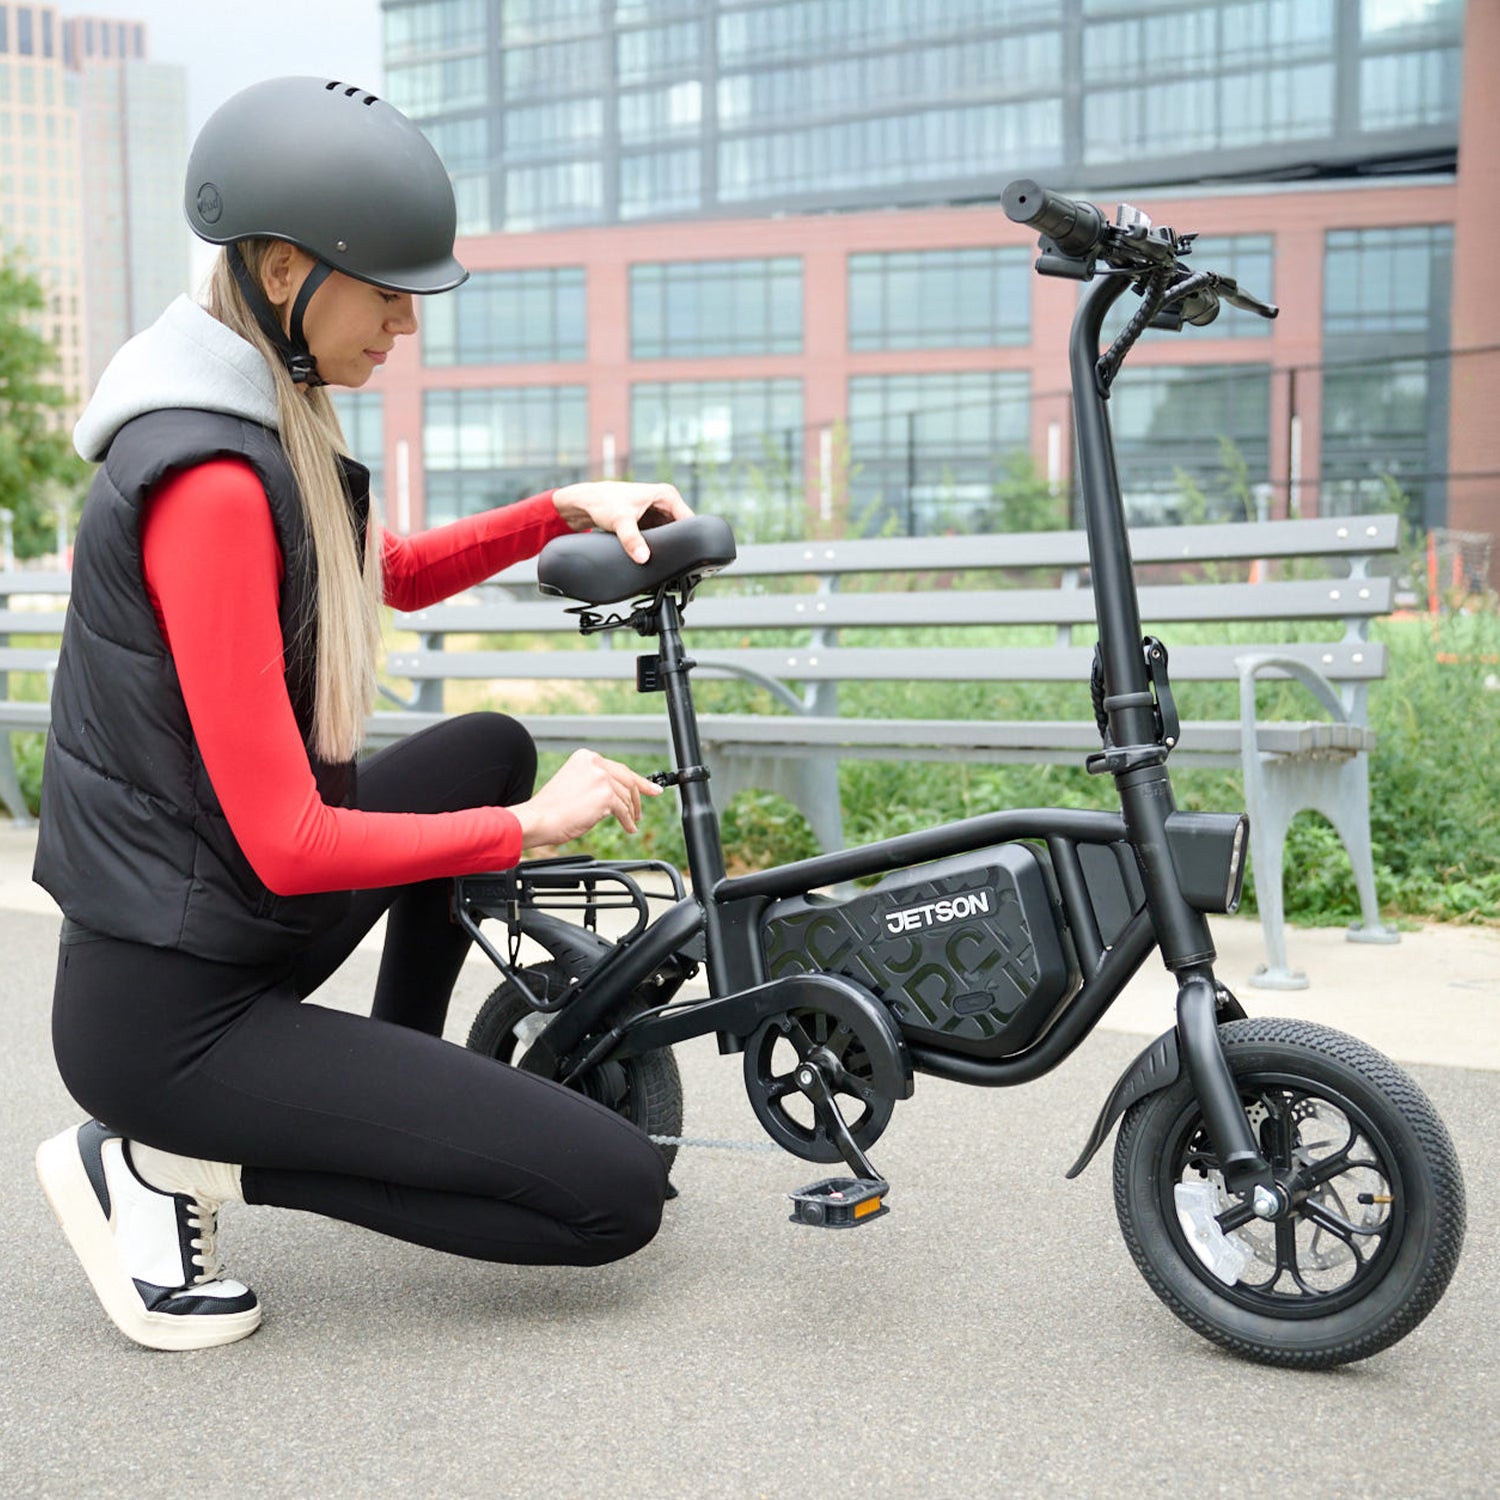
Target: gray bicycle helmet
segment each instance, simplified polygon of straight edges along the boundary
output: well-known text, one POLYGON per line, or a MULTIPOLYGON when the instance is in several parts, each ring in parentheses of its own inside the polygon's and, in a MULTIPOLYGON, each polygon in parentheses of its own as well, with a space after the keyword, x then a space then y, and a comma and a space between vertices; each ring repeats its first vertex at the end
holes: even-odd
POLYGON ((312 294, 333 269, 389 290, 424 295, 452 290, 469 276, 453 254, 457 215, 451 182, 438 154, 416 126, 394 107, 358 86, 312 77, 284 77, 253 85, 230 98, 206 121, 193 146, 185 178, 185 213, 194 234, 219 246, 262 237, 291 241, 320 263, 306 281, 292 313, 290 342, 236 254, 229 261, 261 324, 281 349, 295 378, 320 384, 302 338, 301 320, 312 294))

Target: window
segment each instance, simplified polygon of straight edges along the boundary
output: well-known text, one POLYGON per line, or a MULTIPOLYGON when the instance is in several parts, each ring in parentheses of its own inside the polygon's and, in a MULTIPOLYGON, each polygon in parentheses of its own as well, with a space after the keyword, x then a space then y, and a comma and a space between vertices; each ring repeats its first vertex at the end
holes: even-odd
POLYGON ((1359 123, 1363 130, 1386 130, 1457 123, 1461 89, 1461 55, 1458 47, 1414 52, 1403 52, 1363 58, 1360 65, 1360 100, 1359 123))
POLYGON ((980 346, 1026 343, 1030 332, 1031 252, 1023 248, 982 248, 852 255, 849 262, 850 349, 857 350, 980 346))
POLYGON ((746 540, 802 534, 802 386, 797 379, 647 382, 632 385, 630 471, 636 479, 671 479, 693 509, 724 515, 746 540))
POLYGON ((450 174, 479 170, 488 166, 490 155, 490 137, 489 120, 485 115, 453 119, 422 120, 418 122, 424 134, 436 150, 450 174))
POLYGON ((423 447, 427 525, 438 524, 523 498, 553 486, 583 478, 587 465, 587 394, 582 386, 427 391, 424 398, 423 447))
POLYGON ((602 0, 507 0, 501 8, 503 41, 507 46, 600 31, 603 25, 602 0))
POLYGON ((722 67, 777 61, 797 61, 823 53, 902 44, 922 39, 1035 22, 1057 22, 1058 0, 942 0, 941 5, 923 0, 792 0, 788 3, 751 9, 725 10, 718 22, 718 49, 722 67))
POLYGON ((1424 525, 1424 511, 1439 496, 1447 446, 1440 427, 1434 427, 1433 368, 1427 360, 1395 360, 1379 364, 1325 368, 1321 409, 1323 425, 1322 482, 1318 509, 1325 515, 1352 514, 1368 509, 1390 509, 1392 483, 1405 498, 1411 520, 1424 525))
POLYGON ((1423 527, 1442 523, 1446 508, 1448 362, 1438 357, 1449 345, 1452 245, 1451 225, 1328 232, 1325 253, 1321 512, 1346 515, 1371 506, 1390 507, 1392 483, 1405 498, 1412 521, 1423 527))
POLYGON ((483 106, 486 102, 488 83, 485 57, 480 55, 387 68, 387 96, 393 105, 409 115, 420 116, 483 106))
MULTIPOLYGON (((1456 41, 1461 35, 1465 0, 1359 0, 1361 37, 1365 42, 1404 41, 1428 37, 1456 41)), ((1471 0, 1472 4, 1483 0, 1471 0)))
POLYGON ((995 489, 1017 456, 1027 449, 1030 415, 1029 378, 1024 372, 980 372, 854 377, 849 387, 850 490, 856 520, 865 530, 892 523, 910 535, 991 529, 996 517, 995 489))
POLYGON ((602 215, 603 193, 602 165, 596 161, 566 161, 539 166, 510 168, 505 174, 505 229, 524 230, 548 226, 596 222, 602 215))
POLYGON ((692 80, 657 89, 621 94, 618 103, 619 130, 622 141, 632 143, 686 135, 695 137, 701 125, 702 109, 702 87, 698 81, 692 80))
POLYGON ((482 49, 488 41, 486 0, 425 0, 425 3, 384 7, 384 54, 388 65, 411 56, 434 53, 482 49))
POLYGON ((617 74, 620 84, 635 83, 670 75, 694 72, 701 66, 703 42, 702 27, 698 20, 675 22, 651 28, 619 32, 616 40, 617 74))
POLYGON ((620 190, 619 211, 622 219, 692 211, 701 205, 701 149, 694 145, 686 148, 622 157, 620 164, 620 190))
POLYGON ((509 48, 503 54, 505 92, 508 99, 574 94, 595 95, 607 85, 605 43, 601 37, 582 40, 509 48))
POLYGON ((339 391, 332 396, 351 454, 370 469, 372 491, 378 495, 384 494, 384 474, 383 469, 384 447, 383 396, 376 392, 339 391))
POLYGON ((965 96, 1025 95, 1060 88, 1062 76, 1062 37, 1058 31, 1037 31, 1000 38, 974 38, 961 44, 908 48, 866 56, 808 63, 728 75, 719 81, 718 110, 721 124, 748 124, 767 119, 782 121, 865 111, 874 99, 886 110, 923 103, 946 103, 965 96))
POLYGON ((1324 338, 1337 338, 1357 334, 1416 334, 1424 345, 1437 313, 1446 321, 1446 304, 1451 282, 1452 227, 1439 225, 1328 232, 1325 259, 1324 338))
POLYGON ((722 139, 719 146, 719 195, 724 202, 780 198, 793 194, 886 185, 899 186, 979 174, 992 175, 996 161, 1021 162, 1039 168, 1059 162, 1062 156, 1062 105, 1059 99, 1042 99, 1023 103, 969 106, 826 124, 803 129, 722 139))
POLYGON ((707 357, 740 354, 800 353, 802 348, 802 281, 800 261, 795 256, 775 259, 672 263, 635 265, 630 270, 631 352, 635 359, 707 357))
POLYGON ((422 358, 428 366, 504 364, 582 360, 586 353, 585 292, 584 271, 579 268, 544 268, 501 272, 478 272, 456 290, 426 303, 422 358))
POLYGON ((568 100, 508 110, 503 114, 506 157, 510 159, 552 154, 562 150, 597 149, 603 135, 603 106, 600 100, 591 98, 568 100))
POLYGON ((1270 367, 1262 364, 1124 367, 1111 390, 1111 419, 1121 484, 1130 524, 1147 525, 1210 520, 1253 520, 1258 497, 1269 480, 1269 421, 1270 367))

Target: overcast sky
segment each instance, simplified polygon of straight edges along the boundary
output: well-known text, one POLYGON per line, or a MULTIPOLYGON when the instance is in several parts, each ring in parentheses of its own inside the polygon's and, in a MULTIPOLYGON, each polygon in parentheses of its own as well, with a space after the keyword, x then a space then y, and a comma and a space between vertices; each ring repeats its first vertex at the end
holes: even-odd
POLYGON ((249 4, 207 0, 191 5, 179 0, 64 0, 59 13, 114 17, 146 23, 149 59, 186 65, 190 140, 217 106, 238 90, 261 79, 288 74, 311 74, 346 80, 377 92, 381 90, 381 18, 378 0, 253 0, 249 4))
MULTIPOLYGON (((187 71, 188 139, 192 141, 207 118, 226 99, 248 85, 274 76, 304 74, 348 80, 372 91, 382 91, 380 0, 253 0, 249 5, 211 0, 191 6, 180 0, 80 0, 60 7, 62 16, 73 14, 145 22, 147 29, 147 56, 151 61, 183 64, 187 71)), ((213 248, 190 236, 191 277, 194 287, 199 287, 215 256, 213 248)))

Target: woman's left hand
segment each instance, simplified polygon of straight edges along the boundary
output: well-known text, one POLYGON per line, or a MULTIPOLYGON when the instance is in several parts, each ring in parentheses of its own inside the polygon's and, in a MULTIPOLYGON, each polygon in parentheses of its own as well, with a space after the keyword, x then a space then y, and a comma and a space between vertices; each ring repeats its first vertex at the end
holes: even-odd
POLYGON ((594 481, 574 484, 555 490, 552 496, 559 514, 575 530, 594 528, 615 532, 630 558, 643 564, 649 557, 649 549, 641 533, 642 520, 649 525, 691 517, 692 512, 672 484, 617 481, 594 481))

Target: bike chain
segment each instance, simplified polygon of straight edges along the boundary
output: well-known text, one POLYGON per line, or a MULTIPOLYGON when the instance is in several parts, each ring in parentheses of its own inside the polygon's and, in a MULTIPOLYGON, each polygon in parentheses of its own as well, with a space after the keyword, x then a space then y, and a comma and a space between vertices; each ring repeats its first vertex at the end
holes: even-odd
POLYGON ((759 1152, 781 1152, 782 1148, 774 1142, 754 1142, 709 1138, 693 1138, 678 1136, 665 1136, 652 1134, 648 1137, 653 1143, 664 1146, 691 1147, 759 1152))

